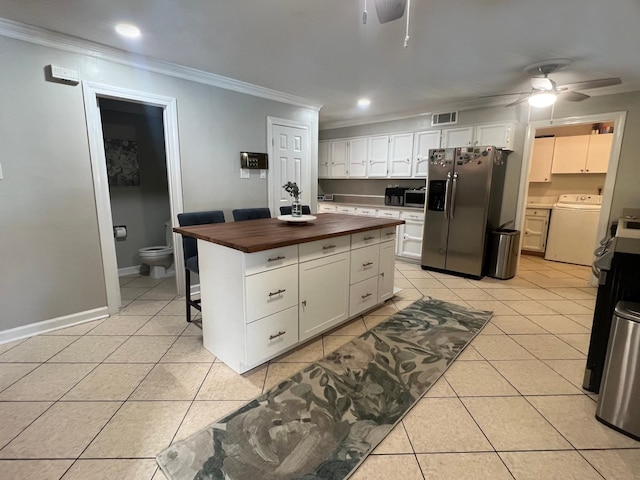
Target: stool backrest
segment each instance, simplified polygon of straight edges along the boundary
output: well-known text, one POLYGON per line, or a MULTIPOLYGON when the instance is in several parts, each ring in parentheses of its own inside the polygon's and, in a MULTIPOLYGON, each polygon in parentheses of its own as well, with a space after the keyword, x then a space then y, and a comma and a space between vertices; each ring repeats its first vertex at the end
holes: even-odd
POLYGON ((271 216, 269 208, 249 208, 245 209, 234 209, 232 212, 235 221, 241 221, 258 219, 267 218, 271 218, 271 216))
MULTIPOLYGON (((184 213, 178 214, 178 221, 181 226, 190 226, 225 222, 224 213, 220 210, 213 211, 205 211, 184 213)), ((197 240, 194 238, 182 236, 184 257, 185 260, 192 257, 197 256, 197 240)))

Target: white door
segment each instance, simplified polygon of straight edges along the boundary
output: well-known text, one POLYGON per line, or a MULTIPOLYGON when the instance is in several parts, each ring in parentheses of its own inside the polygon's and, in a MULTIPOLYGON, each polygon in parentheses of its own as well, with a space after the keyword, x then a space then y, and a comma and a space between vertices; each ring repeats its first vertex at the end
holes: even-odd
POLYGON ((272 216, 280 215, 280 206, 291 206, 292 198, 282 187, 289 181, 296 182, 300 189, 302 204, 310 205, 309 138, 308 128, 288 126, 274 123, 271 130, 272 140, 272 149, 269 168, 269 174, 272 180, 270 184, 270 205, 272 216))
POLYGON ((413 150, 413 133, 409 133, 405 134, 398 134, 390 136, 389 161, 390 177, 402 177, 407 178, 411 176, 411 162, 413 150))
POLYGON ((412 177, 427 177, 428 171, 429 150, 441 147, 440 146, 440 138, 441 132, 438 130, 434 130, 430 131, 425 131, 416 133, 415 136, 414 159, 412 177))
POLYGON ((388 172, 388 160, 389 138, 386 134, 382 136, 369 137, 369 156, 368 177, 386 177, 388 172))

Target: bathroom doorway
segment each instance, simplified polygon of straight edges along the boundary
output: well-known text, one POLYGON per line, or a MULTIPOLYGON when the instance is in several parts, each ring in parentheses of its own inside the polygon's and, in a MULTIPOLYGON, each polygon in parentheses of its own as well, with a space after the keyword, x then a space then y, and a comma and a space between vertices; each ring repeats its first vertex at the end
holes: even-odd
MULTIPOLYGON (((127 273, 127 268, 135 269, 135 251, 142 247, 136 247, 139 239, 124 248, 118 248, 128 240, 115 240, 114 226, 127 226, 126 239, 132 234, 146 230, 153 233, 133 236, 146 238, 142 242, 152 242, 145 246, 160 246, 168 244, 165 237, 165 222, 169 221, 168 229, 177 226, 177 214, 182 212, 182 195, 177 123, 176 99, 89 82, 83 82, 83 89, 100 237, 101 242, 108 310, 110 314, 117 314, 123 304, 120 289, 120 273, 127 273), (131 126, 112 122, 113 118, 126 115, 139 115, 138 124, 142 125, 146 121, 157 125, 150 132, 148 137, 160 137, 161 147, 147 147, 164 153, 163 167, 145 171, 140 163, 140 144, 132 145, 131 126), (151 204, 165 205, 149 218, 142 212, 121 212, 121 205, 141 191, 144 178, 156 175, 161 169, 163 179, 151 188, 151 204), (138 158, 138 170, 133 162, 128 163, 127 171, 118 181, 111 177, 111 185, 115 182, 116 186, 111 186, 104 140, 111 140, 111 144, 116 146, 121 157, 138 158), (119 190, 119 195, 113 206, 110 189, 119 190), (126 264, 119 273, 119 257, 127 259, 126 264), (105 119, 104 126, 111 125, 103 132, 103 115, 105 119)), ((174 256, 176 293, 183 294, 184 278, 181 239, 171 232, 174 256)), ((123 230, 119 228, 121 239, 123 230)))

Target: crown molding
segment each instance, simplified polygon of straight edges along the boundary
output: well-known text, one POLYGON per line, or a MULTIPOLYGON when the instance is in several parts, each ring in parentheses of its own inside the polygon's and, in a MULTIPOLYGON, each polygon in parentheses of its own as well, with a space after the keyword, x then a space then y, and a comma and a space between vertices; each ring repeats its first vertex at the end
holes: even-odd
POLYGON ((0 35, 11 38, 39 45, 82 55, 86 55, 103 60, 152 72, 199 83, 292 105, 319 111, 322 106, 310 99, 293 95, 192 68, 128 52, 67 35, 5 19, 0 18, 0 35))

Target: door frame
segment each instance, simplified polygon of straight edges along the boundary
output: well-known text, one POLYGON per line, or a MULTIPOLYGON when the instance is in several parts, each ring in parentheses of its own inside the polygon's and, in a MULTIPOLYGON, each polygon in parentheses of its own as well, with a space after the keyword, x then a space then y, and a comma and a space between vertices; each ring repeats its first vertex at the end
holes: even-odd
MULTIPOLYGON (((183 212, 182 180, 180 164, 178 125, 177 118, 177 103, 175 98, 157 95, 89 81, 82 81, 82 86, 88 137, 100 241, 107 299, 108 314, 117 314, 121 306, 121 300, 115 244, 113 236, 113 223, 107 173, 101 115, 97 98, 107 98, 155 106, 163 109, 163 124, 172 227, 177 227, 177 214, 183 212)), ((180 236, 174 233, 174 261, 176 273, 177 290, 179 295, 184 295, 184 263, 180 236)))
MULTIPOLYGON (((303 159, 304 165, 302 165, 301 178, 305 173, 309 180, 309 186, 308 191, 309 199, 308 203, 313 212, 315 209, 316 198, 312 193, 314 192, 311 158, 311 125, 306 123, 271 116, 267 116, 267 150, 271 165, 275 159, 274 154, 274 145, 275 139, 273 133, 273 129, 276 125, 294 128, 304 129, 307 140, 307 148, 303 159)), ((279 210, 276 204, 275 185, 276 179, 273 173, 273 168, 269 168, 267 177, 268 179, 268 205, 273 215, 278 216, 279 210)), ((303 192, 303 198, 305 192, 300 185, 300 187, 303 192)))
MULTIPOLYGON (((557 119, 534 121, 527 124, 521 169, 518 199, 515 222, 516 228, 522 230, 524 225, 524 218, 526 209, 531 161, 536 130, 540 128, 547 128, 592 123, 614 122, 614 129, 610 157, 604 184, 602 205, 598 223, 598 240, 606 236, 611 213, 613 194, 616 179, 627 112, 623 111, 618 111, 557 119)), ((519 251, 521 251, 523 239, 521 235, 519 251)), ((522 256, 518 255, 518 262, 522 256)))

